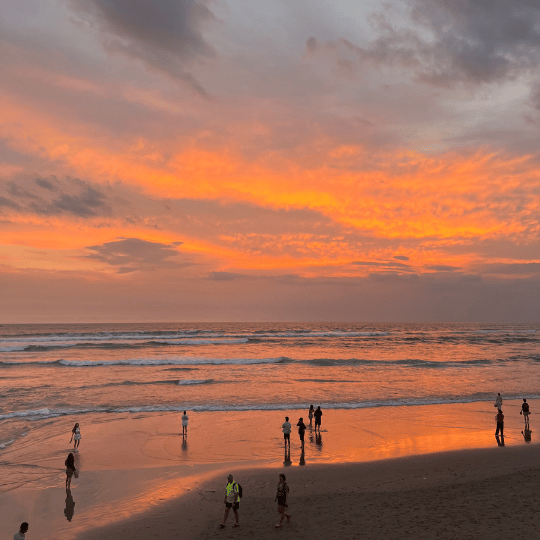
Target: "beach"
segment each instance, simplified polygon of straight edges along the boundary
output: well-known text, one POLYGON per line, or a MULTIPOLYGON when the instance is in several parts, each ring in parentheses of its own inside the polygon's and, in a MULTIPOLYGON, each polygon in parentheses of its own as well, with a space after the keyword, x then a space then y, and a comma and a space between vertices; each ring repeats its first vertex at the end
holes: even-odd
MULTIPOLYGON (((4 450, 0 467, 4 484, 19 479, 0 494, 0 520, 12 529, 25 520, 31 523, 31 540, 80 540, 103 538, 141 538, 165 536, 175 538, 212 538, 214 534, 232 535, 232 513, 226 531, 216 530, 223 515, 223 492, 227 473, 232 473, 245 489, 241 508, 241 527, 233 532, 241 537, 272 535, 277 516, 274 498, 278 472, 287 473, 293 522, 277 532, 300 538, 305 534, 317 538, 319 528, 339 522, 345 537, 361 524, 367 532, 386 515, 391 524, 402 519, 414 526, 413 517, 424 513, 431 524, 452 522, 458 498, 465 507, 492 502, 490 512, 500 511, 515 519, 498 501, 501 488, 510 488, 517 501, 528 493, 528 478, 536 479, 539 447, 532 423, 532 443, 525 441, 519 401, 506 401, 505 447, 499 447, 494 435, 496 410, 491 402, 377 409, 325 411, 320 437, 308 429, 303 455, 295 428, 292 433, 290 455, 285 454, 281 426, 286 414, 296 423, 298 411, 253 411, 191 414, 187 438, 182 438, 180 415, 170 413, 103 415, 91 423, 81 423, 82 441, 74 459, 80 476, 72 480, 71 493, 66 495, 63 461, 72 449, 68 443, 71 425, 64 417, 51 420, 45 438, 31 433, 4 450), (453 505, 435 520, 432 507, 413 506, 438 497, 447 498, 453 505), (478 490, 472 501, 467 500, 468 492, 478 490), (409 516, 409 505, 417 509, 409 516), (395 501, 385 506, 385 499, 395 501)), ((384 538, 375 530, 364 537, 384 538)), ((531 408, 536 411, 538 400, 532 400, 531 408)))
MULTIPOLYGON (((223 492, 226 475, 232 472, 245 488, 238 534, 264 538, 264 534, 330 535, 339 521, 342 537, 352 534, 345 527, 362 528, 366 537, 392 537, 380 520, 403 532, 403 520, 428 513, 425 523, 436 524, 447 514, 435 515, 428 501, 462 499, 464 507, 498 499, 498 486, 513 486, 514 478, 502 481, 501 476, 525 471, 538 461, 536 416, 540 403, 540 339, 535 326, 466 324, 360 324, 158 323, 154 324, 8 325, 0 328, 0 524, 12 536, 22 521, 30 522, 27 540, 77 540, 87 537, 116 538, 134 528, 145 537, 202 538, 232 534, 230 527, 216 531, 223 514, 223 492), (278 471, 286 471, 291 489, 292 525, 275 532, 275 489, 278 471), (321 435, 307 429, 303 454, 295 427, 300 416, 307 424, 310 403, 323 408, 321 435), (74 424, 79 422, 82 438, 74 459, 77 472, 67 493, 64 461, 73 448, 70 438, 74 424), (502 393, 505 418, 504 448, 495 440, 495 397, 502 393), (477 487, 483 494, 470 501, 454 487, 468 481, 494 483, 477 487), (293 426, 290 455, 285 454, 281 426, 288 415, 293 426), (526 434, 520 412, 523 397, 531 404, 531 434, 526 434), (182 438, 181 417, 185 409, 189 415, 188 437, 182 438), (442 495, 429 491, 437 472, 442 495), (409 516, 407 508, 422 500, 428 502, 409 516), (468 452, 476 452, 477 461, 463 459, 468 452)), ((504 513, 512 501, 492 508, 504 513)), ((462 518, 447 510, 450 521, 462 518)))
POLYGON ((235 477, 243 486, 244 496, 240 505, 240 527, 233 530, 234 517, 231 511, 225 531, 218 528, 222 516, 225 475, 213 478, 198 488, 195 492, 162 505, 158 510, 141 515, 134 519, 81 536, 81 540, 115 539, 120 540, 139 540, 162 537, 188 540, 210 538, 297 538, 301 539, 356 538, 397 540, 402 538, 487 539, 535 538, 540 528, 540 518, 536 510, 540 501, 538 486, 540 479, 540 446, 533 445, 528 447, 466 450, 357 464, 321 465, 285 469, 290 490, 289 509, 293 519, 279 530, 274 527, 278 520, 274 498, 278 475, 284 468, 249 469, 237 471, 235 477))

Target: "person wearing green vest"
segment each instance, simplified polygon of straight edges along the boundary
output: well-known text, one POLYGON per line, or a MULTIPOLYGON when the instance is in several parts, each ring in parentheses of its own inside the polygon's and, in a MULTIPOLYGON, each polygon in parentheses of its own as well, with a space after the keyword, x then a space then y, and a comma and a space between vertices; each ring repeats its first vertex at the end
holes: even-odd
POLYGON ((232 527, 239 527, 239 517, 238 513, 240 498, 239 492, 239 488, 237 482, 234 482, 232 474, 229 474, 227 478, 228 481, 226 487, 225 499, 224 500, 225 505, 225 509, 223 521, 220 525, 220 528, 224 528, 229 514, 230 509, 232 508, 235 515, 235 523, 232 527))

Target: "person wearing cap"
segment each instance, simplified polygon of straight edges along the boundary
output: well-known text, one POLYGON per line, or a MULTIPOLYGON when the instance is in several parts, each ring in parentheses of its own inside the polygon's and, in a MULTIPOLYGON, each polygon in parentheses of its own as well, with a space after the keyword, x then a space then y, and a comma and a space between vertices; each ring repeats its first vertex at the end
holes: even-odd
POLYGON ((229 514, 230 509, 232 508, 235 515, 235 523, 233 527, 239 527, 239 517, 238 513, 240 498, 239 494, 239 490, 237 482, 234 482, 232 474, 229 474, 227 478, 226 492, 224 501, 225 505, 225 509, 223 521, 220 525, 220 528, 224 528, 229 514))

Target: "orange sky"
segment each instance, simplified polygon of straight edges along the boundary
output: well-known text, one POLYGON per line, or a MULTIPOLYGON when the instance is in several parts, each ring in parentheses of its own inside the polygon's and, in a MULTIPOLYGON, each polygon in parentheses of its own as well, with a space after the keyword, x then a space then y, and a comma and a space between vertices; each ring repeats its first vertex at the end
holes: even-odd
POLYGON ((63 320, 509 320, 537 320, 535 297, 540 269, 539 230, 540 161, 538 155, 540 92, 536 83, 540 11, 521 0, 484 6, 478 1, 471 13, 447 12, 442 0, 391 2, 374 14, 365 6, 353 12, 347 3, 311 2, 304 8, 255 1, 247 12, 236 0, 221 3, 156 1, 149 15, 142 2, 128 10, 125 0, 70 2, 48 0, 38 7, 25 0, 3 13, 7 30, 1 38, 0 124, 0 277, 6 297, 0 322, 63 320), (513 23, 528 10, 529 32, 513 35, 513 23), (415 10, 423 3, 430 7, 420 19, 415 10), (484 24, 493 25, 489 42, 482 31, 484 24), (536 55, 523 55, 525 40, 536 55))

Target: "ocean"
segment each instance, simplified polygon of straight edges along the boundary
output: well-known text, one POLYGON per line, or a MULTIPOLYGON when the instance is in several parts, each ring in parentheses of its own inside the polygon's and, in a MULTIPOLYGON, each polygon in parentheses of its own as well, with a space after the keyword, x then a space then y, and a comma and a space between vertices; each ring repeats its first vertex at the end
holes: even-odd
POLYGON ((250 323, 160 324, 100 324, 0 325, 0 451, 55 418, 74 415, 82 422, 88 422, 92 415, 183 411, 202 412, 306 409, 311 403, 326 409, 355 409, 489 401, 500 391, 505 399, 540 398, 540 334, 536 325, 458 324, 350 324, 250 323))

